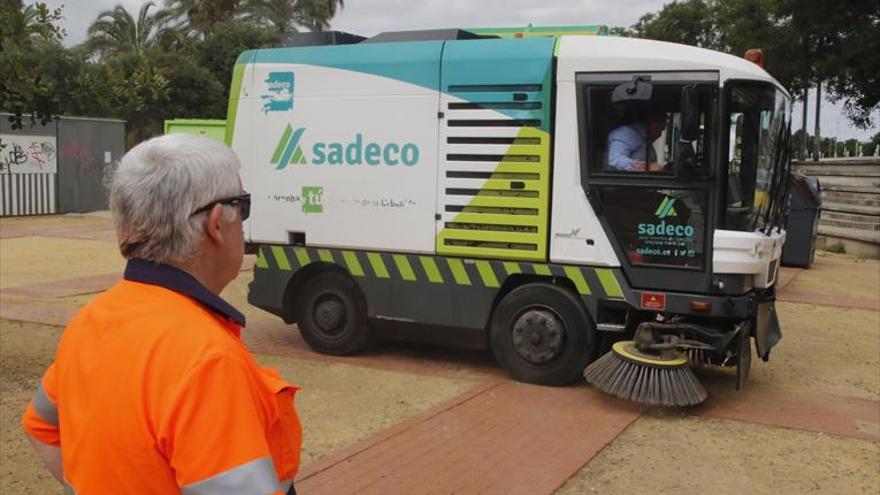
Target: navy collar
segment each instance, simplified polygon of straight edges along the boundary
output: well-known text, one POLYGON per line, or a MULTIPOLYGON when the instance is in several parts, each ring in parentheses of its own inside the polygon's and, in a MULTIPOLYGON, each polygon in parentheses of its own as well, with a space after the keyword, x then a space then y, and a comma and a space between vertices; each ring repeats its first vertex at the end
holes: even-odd
POLYGON ((124 274, 124 280, 160 286, 187 296, 197 301, 218 315, 243 327, 245 326, 245 316, 224 300, 204 287, 201 283, 189 274, 172 266, 155 263, 139 259, 131 258, 127 263, 124 274))

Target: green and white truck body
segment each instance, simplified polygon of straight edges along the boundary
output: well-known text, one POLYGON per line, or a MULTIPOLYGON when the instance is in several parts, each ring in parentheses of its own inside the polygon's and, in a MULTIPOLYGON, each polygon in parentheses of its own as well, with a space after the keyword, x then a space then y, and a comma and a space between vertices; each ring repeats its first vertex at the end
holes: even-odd
POLYGON ((605 333, 613 340, 630 332, 637 321, 658 317, 695 320, 724 332, 747 332, 756 337, 759 355, 766 356, 779 336, 772 305, 772 291, 785 234, 772 215, 783 196, 775 184, 785 172, 777 130, 788 125, 789 95, 767 72, 748 61, 711 51, 674 44, 613 37, 537 36, 524 38, 442 39, 264 49, 244 52, 235 64, 226 139, 241 159, 243 185, 252 195, 252 216, 245 223, 245 236, 258 255, 248 301, 312 333, 309 343, 326 353, 354 351, 377 331, 380 322, 415 323, 410 330, 434 341, 464 333, 471 345, 490 346, 517 379, 558 384, 595 356, 605 333), (649 81, 656 101, 670 118, 660 143, 649 144, 668 165, 666 173, 612 173, 604 167, 613 89, 639 78, 649 81), (690 172, 678 165, 677 146, 686 112, 698 112, 690 172), (528 288, 544 285, 566 293, 529 305, 528 288), (498 310, 514 291, 518 295, 508 319, 499 323, 498 310), (309 289, 310 280, 325 272, 336 273, 335 282, 324 276, 320 288, 309 289), (558 309, 559 296, 578 303, 580 308, 558 309), (684 110, 687 91, 700 110, 684 110), (498 350, 508 326, 508 351, 498 350), (550 369, 562 359, 567 370, 550 369), (516 371, 516 358, 528 373, 516 371))

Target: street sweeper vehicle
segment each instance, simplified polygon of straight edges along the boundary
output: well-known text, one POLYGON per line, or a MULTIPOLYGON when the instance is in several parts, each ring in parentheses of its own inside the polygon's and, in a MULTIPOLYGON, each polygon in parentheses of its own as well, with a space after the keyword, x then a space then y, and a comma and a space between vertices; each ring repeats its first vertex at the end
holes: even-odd
POLYGON ((252 214, 245 224, 246 239, 257 256, 248 302, 297 325, 305 341, 318 352, 341 355, 360 351, 378 336, 489 348, 512 377, 525 382, 560 386, 583 376, 600 390, 648 404, 685 405, 701 402, 706 394, 690 367, 707 365, 735 367, 738 388, 748 376, 753 340, 757 356, 766 360, 781 336, 774 306, 774 290, 784 238, 783 221, 789 163, 790 95, 760 66, 730 55, 676 44, 605 36, 488 36, 461 30, 384 33, 368 39, 344 33, 309 34, 287 47, 246 51, 235 64, 226 138, 241 159, 244 188, 252 194, 252 214))

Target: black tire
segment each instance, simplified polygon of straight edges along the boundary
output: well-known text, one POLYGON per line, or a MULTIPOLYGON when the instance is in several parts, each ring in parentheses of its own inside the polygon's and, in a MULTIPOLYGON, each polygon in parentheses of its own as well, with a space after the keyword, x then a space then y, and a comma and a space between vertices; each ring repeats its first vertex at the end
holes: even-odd
POLYGON ((298 294, 295 304, 296 317, 302 336, 312 349, 321 353, 335 355, 345 355, 357 352, 365 348, 373 339, 373 334, 368 322, 366 301, 362 292, 355 282, 346 274, 336 271, 326 271, 314 275, 305 282, 298 294))
POLYGON ((543 283, 535 283, 518 287, 505 296, 493 313, 490 334, 491 348, 496 358, 512 377, 519 381, 544 385, 565 385, 580 377, 583 370, 594 355, 596 338, 594 326, 581 301, 565 288, 543 283))

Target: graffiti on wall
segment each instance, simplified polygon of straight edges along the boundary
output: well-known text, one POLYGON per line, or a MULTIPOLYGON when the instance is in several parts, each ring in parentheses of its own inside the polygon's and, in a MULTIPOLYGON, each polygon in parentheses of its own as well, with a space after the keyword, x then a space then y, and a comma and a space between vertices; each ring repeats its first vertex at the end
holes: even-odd
POLYGON ((57 173, 57 163, 56 140, 55 136, 44 136, 0 134, 0 173, 22 173, 26 174, 39 173, 48 174, 57 173))
POLYGON ((60 157, 64 160, 66 171, 68 164, 75 164, 85 171, 91 171, 96 164, 96 161, 92 154, 77 138, 64 144, 61 148, 59 152, 60 157))

